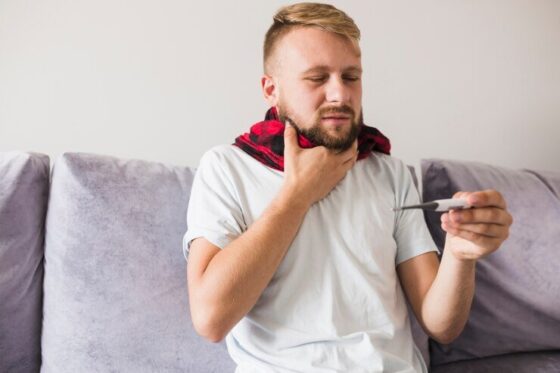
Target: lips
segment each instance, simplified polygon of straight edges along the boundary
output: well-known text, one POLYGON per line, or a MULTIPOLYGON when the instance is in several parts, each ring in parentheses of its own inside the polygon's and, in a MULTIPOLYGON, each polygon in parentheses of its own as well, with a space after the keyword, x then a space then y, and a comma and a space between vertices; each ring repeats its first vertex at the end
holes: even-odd
POLYGON ((328 107, 322 108, 319 112, 320 120, 324 125, 340 127, 338 126, 345 126, 351 123, 354 116, 354 111, 348 105, 344 105, 339 107, 328 107))
POLYGON ((347 116, 326 116, 321 118, 321 122, 327 125, 340 126, 347 125, 350 121, 351 118, 347 116))

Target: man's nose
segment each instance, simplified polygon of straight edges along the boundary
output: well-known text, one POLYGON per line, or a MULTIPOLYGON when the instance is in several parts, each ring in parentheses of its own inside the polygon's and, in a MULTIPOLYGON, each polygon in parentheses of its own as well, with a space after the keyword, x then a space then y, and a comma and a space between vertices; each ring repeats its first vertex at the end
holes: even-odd
POLYGON ((350 95, 350 89, 345 84, 345 83, 341 77, 334 77, 329 80, 326 86, 326 102, 336 102, 345 103, 349 101, 350 95))

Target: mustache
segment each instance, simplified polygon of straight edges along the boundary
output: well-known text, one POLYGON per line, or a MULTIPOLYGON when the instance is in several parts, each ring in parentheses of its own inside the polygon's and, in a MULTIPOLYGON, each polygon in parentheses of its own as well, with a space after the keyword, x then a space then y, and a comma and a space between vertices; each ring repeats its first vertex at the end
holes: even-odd
POLYGON ((338 114, 336 113, 345 114, 349 114, 353 117, 356 117, 355 112, 350 106, 346 105, 341 105, 343 106, 331 107, 327 107, 319 109, 318 114, 321 117, 327 114, 338 114))

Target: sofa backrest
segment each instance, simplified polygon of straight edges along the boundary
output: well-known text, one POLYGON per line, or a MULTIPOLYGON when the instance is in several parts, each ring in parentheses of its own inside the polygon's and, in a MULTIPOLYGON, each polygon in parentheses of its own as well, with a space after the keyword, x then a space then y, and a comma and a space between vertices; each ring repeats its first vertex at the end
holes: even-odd
MULTIPOLYGON (((195 371, 216 372, 233 371, 234 367, 223 344, 210 344, 195 334, 190 321, 186 283, 185 263, 180 248, 182 236, 186 230, 186 211, 195 169, 169 166, 158 163, 81 153, 65 153, 56 160, 52 174, 52 189, 49 197, 49 156, 33 153, 10 152, 0 154, 0 300, 0 372, 38 372, 41 366, 41 331, 43 363, 41 372, 88 371, 195 371), (44 244, 46 273, 44 283, 46 293, 43 310, 43 264, 44 244)), ((426 346, 427 338, 412 318, 415 339, 426 346)), ((409 167, 416 182, 414 169, 409 167)))
POLYGON ((169 166, 159 163, 80 153, 65 153, 54 164, 50 200, 46 223, 44 320, 42 340, 43 372, 185 372, 232 372, 234 366, 223 344, 207 343, 195 333, 190 320, 186 281, 186 267, 181 248, 182 237, 186 230, 186 213, 193 173, 191 168, 169 166))
MULTIPOLYGON (((476 270, 476 288, 470 317, 462 334, 448 346, 431 342, 431 359, 434 366, 456 361, 525 351, 560 350, 560 276, 558 270, 560 243, 560 173, 523 170, 514 170, 477 163, 435 159, 422 160, 423 200, 429 200, 452 197, 455 192, 496 189, 503 195, 514 220, 509 237, 499 250, 479 261, 476 270)), ((440 213, 425 213, 428 226, 437 245, 442 251, 445 235, 440 226, 440 213)))
POLYGON ((19 152, 0 153, 0 372, 38 372, 41 363, 40 345, 42 301, 44 222, 47 206, 49 186, 49 157, 43 154, 19 152))
MULTIPOLYGON (((188 371, 223 372, 235 369, 223 344, 210 344, 195 334, 190 321, 184 259, 181 252, 181 241, 186 228, 186 213, 194 169, 151 162, 80 153, 66 153, 59 157, 54 166, 46 226, 44 315, 42 341, 43 372, 88 371, 188 371)), ((470 162, 424 160, 422 164, 424 200, 447 198, 459 190, 498 189, 504 195, 514 219, 510 237, 499 251, 480 261, 477 267, 477 288, 471 316, 463 334, 452 345, 441 345, 432 341, 431 363, 438 365, 465 359, 522 351, 560 349, 560 289, 555 262, 560 236, 560 173, 512 170, 470 162)), ((0 337, 0 371, 35 372, 41 363, 40 354, 43 243, 45 215, 49 196, 49 160, 47 156, 33 153, 2 153, 0 157, 0 337)), ((426 214, 428 225, 439 248, 443 249, 444 234, 439 227, 439 214, 426 214)), ((421 344, 425 337, 417 329, 416 342, 421 344)))

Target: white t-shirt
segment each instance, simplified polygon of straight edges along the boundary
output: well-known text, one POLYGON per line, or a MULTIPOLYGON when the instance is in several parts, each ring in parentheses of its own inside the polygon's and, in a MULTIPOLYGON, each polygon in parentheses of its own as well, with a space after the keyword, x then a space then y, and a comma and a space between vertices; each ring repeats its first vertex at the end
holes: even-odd
MULTIPOLYGON (((238 366, 236 372, 427 372, 425 364, 412 339, 405 298, 396 272, 396 265, 419 254, 438 250, 427 229, 421 210, 392 211, 392 207, 419 203, 419 196, 406 165, 398 159, 375 151, 368 158, 358 161, 341 182, 323 199, 310 207, 294 240, 270 282, 253 308, 227 335, 226 341, 229 353, 238 366)), ((278 192, 283 180, 283 173, 262 164, 235 146, 223 145, 209 150, 202 158, 193 183, 187 216, 188 229, 182 242, 186 259, 191 240, 201 236, 222 249, 255 222, 278 192)))

